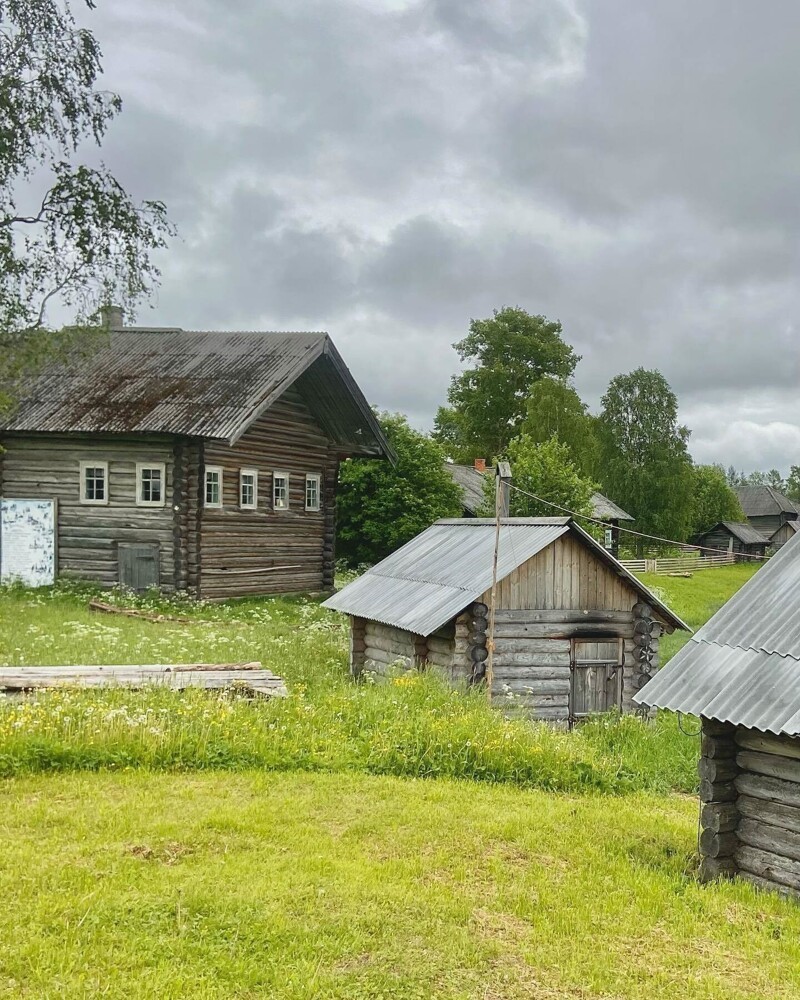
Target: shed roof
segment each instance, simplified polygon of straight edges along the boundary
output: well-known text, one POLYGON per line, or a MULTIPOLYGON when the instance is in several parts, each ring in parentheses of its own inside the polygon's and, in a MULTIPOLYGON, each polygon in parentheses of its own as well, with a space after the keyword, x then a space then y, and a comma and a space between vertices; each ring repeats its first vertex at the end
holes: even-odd
POLYGON ((713 533, 717 532, 720 528, 732 535, 744 544, 749 545, 756 545, 767 546, 769 543, 769 538, 765 535, 745 522, 737 522, 723 521, 718 523, 711 528, 699 535, 698 538, 704 538, 713 533))
POLYGON ((770 535, 770 539, 773 539, 778 533, 789 530, 790 535, 800 532, 800 520, 788 520, 770 535))
MULTIPOLYGON (((449 621, 491 587, 495 528, 495 519, 481 518, 440 520, 328 600, 323 606, 352 615, 380 622, 422 635, 428 635, 449 621)), ((587 533, 569 518, 508 518, 501 521, 498 561, 498 580, 502 579, 533 556, 570 531, 620 576, 625 578, 642 598, 657 608, 666 621, 674 627, 686 629, 686 625, 587 533)))
MULTIPOLYGON (((494 477, 494 467, 487 467, 484 473, 472 466, 456 464, 448 462, 445 467, 462 491, 463 508, 471 514, 477 515, 485 501, 484 485, 487 477, 494 477)), ((633 517, 600 492, 594 492, 591 498, 592 516, 599 520, 621 520, 634 521, 633 517)))
POLYGON ((715 719, 778 734, 800 735, 800 536, 795 535, 720 609, 652 680, 633 699, 648 705, 715 719))
POLYGON ((20 402, 5 424, 5 430, 27 432, 164 433, 194 436, 235 442, 248 427, 293 384, 297 386, 322 428, 349 453, 394 456, 370 407, 327 333, 222 332, 127 328, 114 331, 89 357, 81 356, 67 362, 52 362, 23 385, 20 402))
POLYGON ((756 516, 766 516, 783 513, 800 513, 800 506, 780 492, 771 486, 761 485, 763 486, 740 486, 734 488, 743 511, 748 518, 756 516))
POLYGON ((592 511, 593 516, 599 520, 623 520, 632 521, 635 519, 611 500, 600 492, 594 492, 591 497, 592 511))

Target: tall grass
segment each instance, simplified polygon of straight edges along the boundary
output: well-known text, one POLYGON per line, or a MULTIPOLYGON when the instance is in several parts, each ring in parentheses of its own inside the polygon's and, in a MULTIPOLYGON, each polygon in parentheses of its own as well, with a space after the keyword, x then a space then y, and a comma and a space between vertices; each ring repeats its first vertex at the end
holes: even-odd
MULTIPOLYGON (((110 600, 191 619, 188 623, 147 621, 88 612, 86 603, 93 589, 64 585, 34 592, 12 587, 0 591, 0 661, 12 664, 112 663, 258 660, 288 681, 289 698, 269 701, 194 690, 180 693, 162 689, 46 692, 23 698, 0 699, 0 776, 56 770, 121 770, 135 768, 175 771, 263 769, 369 773, 421 777, 446 777, 567 791, 694 790, 698 740, 681 732, 674 717, 664 714, 648 724, 635 717, 602 717, 588 721, 570 735, 543 724, 507 720, 475 693, 454 691, 433 675, 401 674, 386 684, 354 684, 347 675, 345 621, 310 601, 281 599, 201 605, 149 596, 111 595, 110 600)), ((695 622, 709 612, 704 604, 682 612, 695 622)), ((659 577, 663 590, 693 582, 659 577)), ((726 573, 725 585, 730 591, 742 580, 726 573)), ((707 584, 699 592, 713 591, 713 600, 720 590, 707 584)))

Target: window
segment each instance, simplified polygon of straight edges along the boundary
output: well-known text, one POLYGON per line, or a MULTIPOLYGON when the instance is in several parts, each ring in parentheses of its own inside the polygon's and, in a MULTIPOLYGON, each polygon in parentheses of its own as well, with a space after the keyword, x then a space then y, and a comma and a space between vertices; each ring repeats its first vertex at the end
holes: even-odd
POLYGON ((221 467, 209 467, 205 468, 205 507, 222 508, 222 503, 223 471, 221 467))
POLYGON ((80 502, 85 504, 102 505, 108 505, 108 463, 99 461, 80 462, 80 502))
POLYGON ((243 509, 256 509, 258 498, 258 474, 257 470, 249 469, 240 469, 240 507, 243 509))
POLYGON ((321 478, 319 474, 307 474, 305 482, 305 509, 308 511, 320 511, 320 484, 321 478))
POLYGON ((137 463, 137 488, 136 503, 140 506, 164 506, 166 489, 166 468, 164 463, 137 463))
POLYGON ((273 472, 273 506, 275 510, 287 510, 289 507, 289 476, 287 472, 279 471, 273 472))

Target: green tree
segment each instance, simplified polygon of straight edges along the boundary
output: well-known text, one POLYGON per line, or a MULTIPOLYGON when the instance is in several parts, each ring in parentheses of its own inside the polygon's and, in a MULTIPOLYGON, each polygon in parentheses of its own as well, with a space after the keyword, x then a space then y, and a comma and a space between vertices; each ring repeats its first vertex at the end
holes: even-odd
POLYGON ((571 460, 583 475, 592 476, 596 467, 598 444, 594 420, 575 389, 565 380, 546 376, 537 381, 532 387, 527 406, 527 413, 521 429, 522 433, 535 442, 542 443, 554 436, 568 447, 571 460))
POLYGON ((737 496, 728 484, 725 471, 721 465, 697 465, 692 468, 692 497, 690 535, 694 536, 709 529, 721 521, 744 522, 745 518, 737 496))
POLYGON ((462 493, 444 466, 444 453, 436 442, 410 427, 404 415, 383 413, 378 416, 382 429, 397 454, 396 467, 385 461, 369 459, 351 459, 344 462, 340 469, 337 503, 337 554, 350 566, 376 563, 442 517, 459 517, 462 512, 462 493))
MULTIPOLYGON (((511 467, 513 488, 510 494, 510 512, 512 516, 566 516, 567 511, 587 515, 591 514, 591 496, 595 489, 594 483, 580 473, 572 460, 569 448, 554 435, 544 442, 537 441, 526 434, 522 434, 510 442, 506 455, 511 467)), ((486 499, 482 513, 486 516, 493 516, 495 509, 495 484, 488 476, 485 488, 486 499)))
POLYGON ((800 501, 800 466, 796 465, 791 465, 789 475, 786 481, 786 495, 791 499, 795 501, 800 501))
POLYGON ((728 485, 733 488, 738 486, 745 485, 746 481, 744 473, 736 470, 735 466, 730 465, 725 474, 728 485))
MULTIPOLYGON (((100 145, 110 123, 121 109, 121 98, 96 87, 102 70, 99 43, 88 29, 77 27, 67 0, 0 0, 0 379, 6 386, 0 405, 11 403, 14 381, 67 341, 71 332, 47 335, 46 318, 48 304, 57 299, 76 315, 75 337, 101 304, 112 300, 130 308, 150 292, 160 276, 152 258, 171 231, 163 203, 156 201, 134 202, 105 167, 95 168, 78 161, 78 150, 84 141, 100 145)), ((93 9, 95 0, 84 0, 93 9)))
MULTIPOLYGON (((662 373, 639 368, 633 372, 614 377, 602 399, 602 410, 599 423, 601 444, 601 480, 604 490, 635 517, 637 530, 667 538, 685 540, 690 529, 692 512, 692 463, 687 451, 688 429, 678 423, 676 397, 662 373)), ((638 550, 643 551, 643 542, 638 542, 638 550)))
POLYGON ((526 413, 528 397, 534 384, 545 375, 568 380, 580 358, 562 338, 561 324, 518 308, 504 307, 488 319, 471 321, 468 335, 454 346, 462 362, 469 364, 464 371, 452 377, 448 393, 448 406, 440 408, 435 421, 434 437, 449 451, 450 457, 460 462, 470 462, 477 458, 491 459, 504 453, 509 443, 519 432, 526 413))

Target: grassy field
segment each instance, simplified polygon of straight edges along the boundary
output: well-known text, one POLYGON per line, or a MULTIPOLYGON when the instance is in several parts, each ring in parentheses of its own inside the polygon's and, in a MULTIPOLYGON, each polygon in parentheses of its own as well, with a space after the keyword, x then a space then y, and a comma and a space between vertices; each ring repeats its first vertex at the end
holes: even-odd
POLYGON ((159 775, 141 771, 123 775, 78 774, 28 777, 0 784, 0 824, 4 846, 0 874, 0 995, 38 998, 278 998, 536 1000, 559 998, 790 999, 800 995, 800 909, 744 886, 699 886, 691 876, 697 804, 687 797, 560 796, 508 787, 350 775, 250 774, 159 775))
MULTIPOLYGON (((167 692, 56 693, 0 704, 0 824, 4 842, 0 876, 0 997, 253 998, 638 998, 788 998, 800 995, 800 913, 795 906, 741 885, 699 886, 694 879, 697 809, 694 788, 697 739, 683 735, 670 715, 646 725, 635 718, 593 720, 571 734, 504 718, 481 698, 450 691, 431 677, 399 676, 391 683, 354 685, 347 679, 344 624, 311 602, 280 600, 188 608, 140 601, 193 619, 189 625, 97 615, 86 610, 87 590, 0 591, 0 662, 17 664, 260 659, 289 683, 290 697, 280 703, 167 692)), ((649 581, 689 624, 698 626, 751 575, 749 566, 697 573, 691 580, 659 577, 649 581)))

